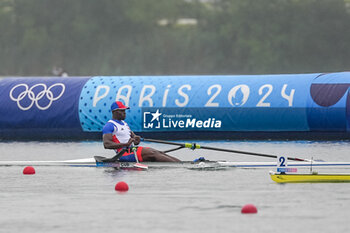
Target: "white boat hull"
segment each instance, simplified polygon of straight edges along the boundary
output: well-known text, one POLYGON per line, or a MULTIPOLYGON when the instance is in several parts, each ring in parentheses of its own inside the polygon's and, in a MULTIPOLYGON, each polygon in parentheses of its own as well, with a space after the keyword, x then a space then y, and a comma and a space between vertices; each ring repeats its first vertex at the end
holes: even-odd
MULTIPOLYGON (((184 162, 177 162, 173 163, 163 162, 143 162, 143 164, 147 165, 151 168, 180 167, 208 167, 219 168, 217 167, 226 168, 230 167, 237 168, 275 168, 277 164, 276 162, 241 162, 219 161, 214 161, 196 162, 186 161, 184 162)), ((0 166, 64 166, 87 167, 107 167, 124 168, 133 167, 134 163, 128 162, 99 163, 98 164, 94 158, 88 158, 84 159, 69 160, 57 161, 0 161, 0 166)), ((318 168, 350 168, 350 162, 314 162, 289 162, 287 167, 306 168, 311 168, 309 167, 318 168)))

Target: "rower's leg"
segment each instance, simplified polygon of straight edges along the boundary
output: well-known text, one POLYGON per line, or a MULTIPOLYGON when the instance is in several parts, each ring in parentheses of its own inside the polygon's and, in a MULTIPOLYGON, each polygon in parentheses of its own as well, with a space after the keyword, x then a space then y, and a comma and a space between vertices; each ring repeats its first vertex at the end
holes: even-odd
POLYGON ((141 153, 142 153, 143 162, 144 161, 161 162, 180 162, 180 160, 174 157, 168 155, 160 151, 156 150, 152 148, 143 148, 141 153))

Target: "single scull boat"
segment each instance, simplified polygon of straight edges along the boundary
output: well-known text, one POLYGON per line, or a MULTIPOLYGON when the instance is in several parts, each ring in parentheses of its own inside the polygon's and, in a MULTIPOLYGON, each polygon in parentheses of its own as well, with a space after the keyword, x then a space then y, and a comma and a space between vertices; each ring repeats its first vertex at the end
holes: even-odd
MULTIPOLYGON (((211 161, 205 160, 195 162, 191 161, 175 162, 143 162, 143 164, 148 165, 149 168, 168 168, 172 167, 175 168, 179 167, 196 168, 227 168, 231 167, 236 168, 272 168, 276 167, 277 162, 241 162, 219 161, 211 161)), ((99 158, 98 161, 94 158, 78 159, 73 160, 53 161, 0 161, 0 166, 62 166, 85 167, 104 167, 125 168, 129 168, 134 167, 135 163, 129 162, 121 162, 117 161, 113 162, 104 162, 100 159, 104 157, 96 156, 96 158, 99 158)), ((316 161, 308 162, 304 162, 290 162, 288 166, 303 168, 310 168, 311 165, 314 168, 350 168, 350 162, 320 162, 316 161)))

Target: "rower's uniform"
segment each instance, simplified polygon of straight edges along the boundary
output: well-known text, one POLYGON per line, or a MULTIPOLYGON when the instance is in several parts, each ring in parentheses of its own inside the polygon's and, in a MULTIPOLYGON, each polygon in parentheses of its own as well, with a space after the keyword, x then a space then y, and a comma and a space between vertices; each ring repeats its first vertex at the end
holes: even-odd
MULTIPOLYGON (((131 136, 131 130, 127 123, 125 121, 121 120, 116 120, 112 119, 107 122, 102 131, 103 134, 110 134, 110 132, 113 136, 112 140, 116 143, 127 143, 129 140, 131 136)), ((129 147, 128 149, 119 159, 119 161, 126 162, 136 162, 135 156, 133 152, 129 147)), ((143 160, 142 155, 141 155, 143 147, 137 147, 137 151, 136 151, 138 158, 138 159, 141 163, 143 160)), ((117 153, 122 150, 122 148, 114 150, 117 152, 115 153, 117 153)))

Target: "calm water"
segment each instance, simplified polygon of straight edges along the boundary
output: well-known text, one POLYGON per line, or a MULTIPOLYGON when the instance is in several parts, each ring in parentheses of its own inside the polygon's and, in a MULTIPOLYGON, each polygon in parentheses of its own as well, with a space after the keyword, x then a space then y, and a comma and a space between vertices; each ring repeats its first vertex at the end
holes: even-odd
MULTIPOLYGON (((350 232, 350 184, 288 184, 282 185, 274 183, 268 175, 268 169, 255 169, 193 170, 183 168, 165 169, 151 169, 147 171, 118 171, 107 168, 36 167, 36 174, 32 176, 22 175, 23 167, 0 167, 0 232, 176 232, 275 232, 279 231, 302 232, 350 232), (242 215, 239 210, 247 203, 254 203, 258 209, 258 214, 242 215), (114 186, 119 180, 129 183, 129 191, 123 194, 115 191, 114 186)), ((198 143, 203 145, 272 154, 282 154, 295 157, 321 159, 329 161, 350 161, 350 142, 250 142, 202 141, 198 143)), ((104 150, 100 142, 0 142, 0 160, 59 160, 84 158, 96 155, 113 156, 112 152, 104 150)), ((193 151, 184 149, 171 154, 183 160, 192 160, 200 155, 212 160, 249 161, 271 161, 271 159, 201 150, 193 151)), ((171 148, 165 145, 144 143, 161 150, 171 148)))

